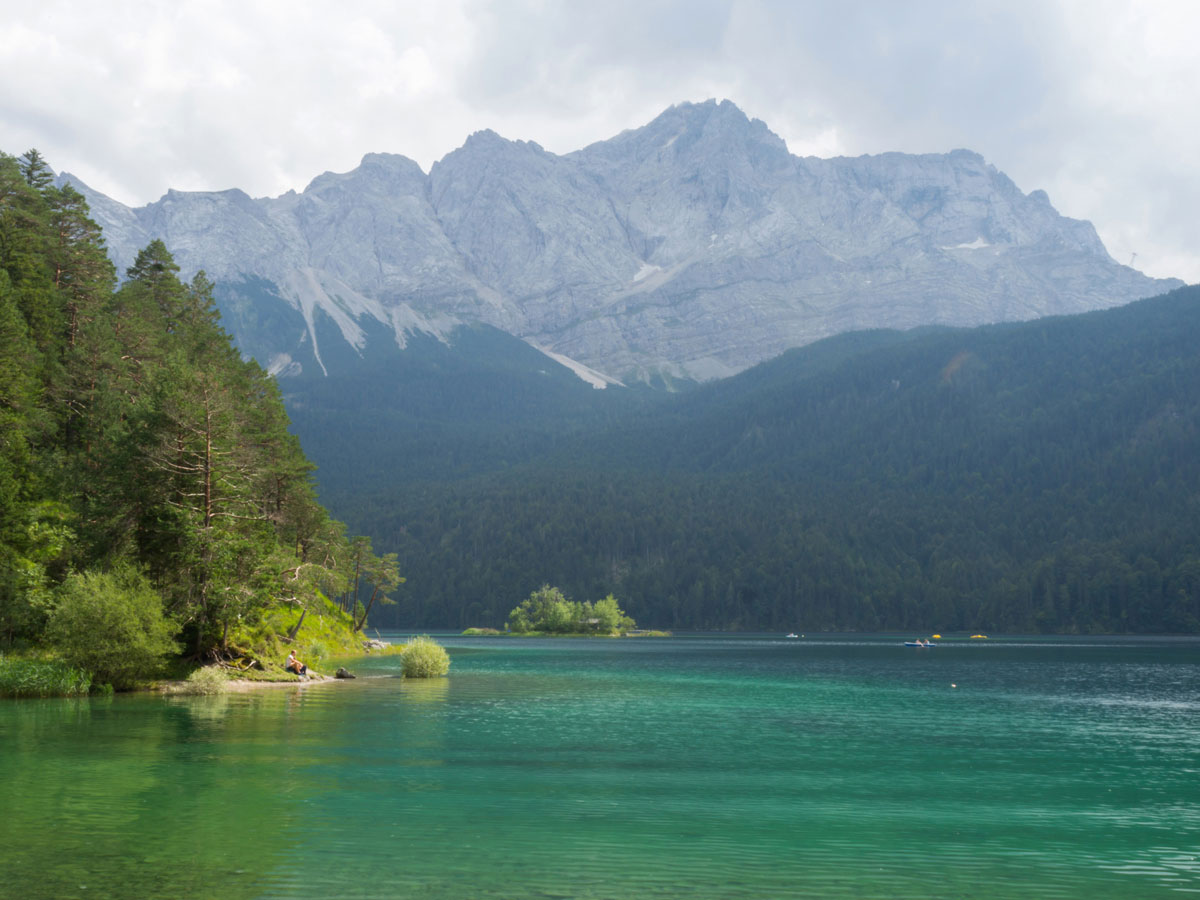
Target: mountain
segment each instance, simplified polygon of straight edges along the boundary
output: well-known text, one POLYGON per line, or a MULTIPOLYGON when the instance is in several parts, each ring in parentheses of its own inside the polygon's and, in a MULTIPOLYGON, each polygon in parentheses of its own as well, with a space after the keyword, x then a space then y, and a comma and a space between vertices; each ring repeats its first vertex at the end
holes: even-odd
POLYGON ((532 590, 549 581, 580 601, 614 594, 640 625, 681 629, 1075 632, 1193 632, 1200 627, 1200 542, 1196 488, 1200 474, 1200 286, 1110 310, 985 327, 848 334, 803 347, 728 379, 678 394, 655 393, 645 406, 616 411, 605 421, 582 422, 518 453, 503 426, 481 425, 473 462, 439 478, 408 477, 408 457, 391 475, 340 495, 337 512, 399 558, 408 583, 378 627, 495 626, 532 590))
POLYGON ((1026 194, 976 153, 961 150, 939 155, 887 154, 849 159, 798 158, 760 121, 749 119, 730 102, 673 106, 647 125, 560 157, 534 144, 479 131, 425 173, 402 155, 370 154, 351 173, 319 175, 303 192, 255 200, 241 191, 170 192, 153 204, 131 210, 63 175, 86 196, 120 271, 153 237, 165 240, 186 275, 202 267, 215 282, 223 317, 241 349, 280 377, 350 372, 382 347, 403 348, 418 334, 453 345, 460 328, 484 324, 523 340, 601 383, 705 381, 733 374, 795 347, 850 330, 1025 320, 1118 305, 1177 286, 1179 282, 1154 280, 1112 261, 1090 224, 1059 216, 1041 190, 1026 194))

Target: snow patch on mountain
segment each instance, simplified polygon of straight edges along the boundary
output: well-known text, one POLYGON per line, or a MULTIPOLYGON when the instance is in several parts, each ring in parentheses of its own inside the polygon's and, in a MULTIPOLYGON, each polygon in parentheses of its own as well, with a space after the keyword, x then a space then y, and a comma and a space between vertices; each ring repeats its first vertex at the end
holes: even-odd
POLYGON ((970 250, 990 248, 992 244, 981 237, 978 237, 973 241, 966 243, 961 243, 956 245, 940 247, 943 250, 970 250))
POLYGON ((625 387, 623 383, 568 357, 541 346, 533 340, 526 338, 525 342, 551 359, 569 369, 582 380, 590 384, 597 389, 605 389, 611 385, 625 387))
POLYGON ((268 374, 278 378, 301 375, 302 367, 300 363, 292 359, 291 355, 287 353, 277 353, 269 359, 265 367, 268 374))
POLYGON ((643 263, 632 279, 635 283, 640 281, 655 273, 662 271, 660 267, 647 263, 643 263))

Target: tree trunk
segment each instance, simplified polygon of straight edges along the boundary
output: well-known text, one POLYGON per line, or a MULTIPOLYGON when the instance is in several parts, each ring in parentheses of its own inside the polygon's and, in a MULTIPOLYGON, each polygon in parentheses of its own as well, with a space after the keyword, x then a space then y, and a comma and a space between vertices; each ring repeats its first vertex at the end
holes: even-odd
POLYGON ((289 632, 287 636, 287 641, 290 642, 294 640, 307 614, 307 608, 303 608, 300 619, 297 622, 289 632))
POLYGON ((379 593, 378 587, 372 591, 371 596, 365 608, 361 618, 354 625, 354 632, 361 632, 369 614, 371 608, 379 593))

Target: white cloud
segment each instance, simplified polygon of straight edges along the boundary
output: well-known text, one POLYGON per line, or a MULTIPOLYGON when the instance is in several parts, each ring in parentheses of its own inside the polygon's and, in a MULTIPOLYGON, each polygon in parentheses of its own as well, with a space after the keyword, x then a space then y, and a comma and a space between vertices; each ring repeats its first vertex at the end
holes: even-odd
POLYGON ((1152 273, 1200 281, 1193 217, 1200 195, 1200 57, 1190 45, 1200 31, 1200 6, 1129 0, 987 0, 963 5, 933 0, 792 3, 788 0, 616 0, 599 5, 533 0, 444 0, 440 2, 189 0, 168 4, 139 0, 99 4, 44 0, 9 12, 0 36, 0 133, 10 154, 36 146, 51 162, 128 204, 148 203, 166 190, 240 187, 257 196, 302 188, 322 170, 347 171, 368 151, 400 152, 427 167, 483 127, 564 153, 646 122, 672 102, 728 97, 784 137, 794 153, 822 155, 974 148, 1026 189, 1045 188, 1062 213, 1093 220, 1115 257, 1152 273))

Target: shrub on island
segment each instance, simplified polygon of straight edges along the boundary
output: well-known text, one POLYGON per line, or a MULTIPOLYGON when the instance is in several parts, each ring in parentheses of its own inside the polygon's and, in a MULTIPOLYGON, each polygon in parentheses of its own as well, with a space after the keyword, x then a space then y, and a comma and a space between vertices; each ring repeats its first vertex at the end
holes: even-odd
POLYGON ((402 671, 406 678, 429 678, 447 675, 450 664, 449 656, 443 647, 426 635, 411 639, 405 646, 401 654, 402 671))

